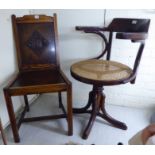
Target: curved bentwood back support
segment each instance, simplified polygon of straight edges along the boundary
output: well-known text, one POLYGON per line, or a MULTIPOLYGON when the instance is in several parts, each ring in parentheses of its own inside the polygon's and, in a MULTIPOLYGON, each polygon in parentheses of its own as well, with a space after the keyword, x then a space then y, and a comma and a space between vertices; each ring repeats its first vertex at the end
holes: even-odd
POLYGON ((80 30, 85 32, 86 33, 93 33, 98 35, 102 38, 105 45, 105 46, 100 55, 94 58, 94 59, 98 59, 102 57, 106 54, 107 54, 106 57, 107 60, 110 60, 111 54, 111 49, 113 37, 113 33, 116 32, 116 38, 119 39, 126 39, 130 40, 134 43, 140 43, 140 45, 137 54, 134 64, 133 68, 133 72, 129 79, 126 79, 128 80, 123 83, 125 83, 130 81, 132 84, 135 83, 137 72, 140 62, 143 51, 145 44, 145 40, 147 39, 148 35, 148 31, 150 23, 150 19, 146 19, 126 18, 114 18, 110 24, 109 25, 109 26, 101 28, 102 27, 90 27, 80 26, 76 26, 76 30, 80 30), (104 34, 104 32, 109 32, 109 37, 108 40, 104 34))

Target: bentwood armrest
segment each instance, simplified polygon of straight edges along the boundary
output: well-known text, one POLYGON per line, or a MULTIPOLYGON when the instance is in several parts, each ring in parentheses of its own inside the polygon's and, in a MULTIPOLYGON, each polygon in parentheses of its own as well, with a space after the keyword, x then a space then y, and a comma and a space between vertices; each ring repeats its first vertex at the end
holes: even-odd
POLYGON ((102 27, 90 26, 76 26, 75 28, 76 30, 85 31, 106 31, 108 29, 106 27, 102 27))
POLYGON ((84 31, 86 33, 92 33, 97 35, 101 37, 103 42, 105 46, 103 50, 102 48, 102 52, 99 56, 92 58, 94 59, 98 59, 105 55, 107 51, 108 46, 108 42, 106 37, 104 33, 102 32, 107 31, 108 31, 108 28, 104 27, 103 28, 99 27, 91 26, 76 26, 75 29, 77 30, 84 31))

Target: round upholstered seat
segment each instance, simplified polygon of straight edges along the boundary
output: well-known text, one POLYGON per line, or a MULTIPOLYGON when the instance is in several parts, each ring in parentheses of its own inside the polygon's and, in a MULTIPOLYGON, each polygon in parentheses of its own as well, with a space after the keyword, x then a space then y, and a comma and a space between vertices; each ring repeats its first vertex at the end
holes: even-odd
POLYGON ((133 71, 132 70, 132 69, 127 66, 123 64, 118 62, 112 61, 103 60, 91 59, 92 60, 87 60, 78 62, 72 65, 71 68, 71 74, 78 80, 87 83, 92 84, 96 82, 98 83, 102 83, 106 85, 115 84, 122 82, 129 78, 130 78, 131 75, 133 71))

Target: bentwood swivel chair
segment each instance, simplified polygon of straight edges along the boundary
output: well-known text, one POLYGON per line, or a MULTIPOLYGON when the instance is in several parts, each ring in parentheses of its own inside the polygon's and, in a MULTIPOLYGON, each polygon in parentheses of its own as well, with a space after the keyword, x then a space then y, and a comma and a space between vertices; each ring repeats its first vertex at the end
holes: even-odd
POLYGON ((14 15, 12 15, 12 20, 14 36, 15 43, 16 47, 18 64, 19 71, 11 81, 4 89, 4 93, 8 112, 15 142, 19 142, 20 140, 18 130, 22 122, 45 120, 67 118, 68 128, 68 135, 72 135, 73 131, 72 122, 72 87, 71 83, 67 78, 62 71, 60 67, 59 61, 59 57, 57 23, 57 18, 55 13, 53 17, 49 16, 41 15, 26 15, 22 17, 18 17, 18 18, 14 15), (27 95, 32 94, 37 94, 48 93, 51 92, 58 92, 59 103, 59 107, 62 108, 62 114, 49 116, 43 116, 28 118, 24 118, 26 112, 29 111, 29 105, 27 95), (25 107, 23 112, 17 124, 16 120, 15 115, 11 98, 13 96, 23 96, 25 101, 25 107), (65 92, 63 91, 67 92, 67 113, 62 103, 61 92, 65 92))
MULTIPOLYGON (((86 106, 80 109, 73 108, 73 113, 88 113, 91 115, 82 137, 85 139, 89 137, 88 136, 94 123, 96 116, 98 116, 104 119, 114 126, 121 129, 126 130, 127 128, 126 124, 119 121, 113 118, 106 112, 105 105, 105 95, 103 92, 104 86, 108 86, 130 83, 134 84, 137 74, 138 69, 143 51, 145 44, 145 39, 147 38, 150 21, 149 19, 136 19, 118 18, 114 18, 108 27, 101 28, 99 27, 85 27, 77 26, 75 30, 80 30, 86 33, 93 33, 99 35, 103 40, 105 44, 105 48, 100 55, 92 59, 81 61, 76 63, 71 66, 71 75, 77 80, 84 83, 92 85, 93 87, 92 91, 89 93, 89 97, 88 102, 86 106), (113 61, 110 60, 112 43, 116 40, 113 38, 113 33, 116 33, 116 39, 122 39, 131 40, 131 43, 137 44, 138 43, 140 44, 134 64, 133 68, 119 62, 113 61), (103 32, 109 33, 109 38, 107 39, 103 32), (106 54, 106 60, 100 59, 106 54), (89 108, 92 106, 91 111, 89 108)), ((128 55, 128 53, 125 54, 128 55)))

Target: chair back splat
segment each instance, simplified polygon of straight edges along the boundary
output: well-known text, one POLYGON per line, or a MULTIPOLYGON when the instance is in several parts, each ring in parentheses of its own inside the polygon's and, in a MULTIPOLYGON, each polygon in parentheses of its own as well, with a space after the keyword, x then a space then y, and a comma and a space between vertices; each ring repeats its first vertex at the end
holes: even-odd
POLYGON ((57 27, 56 15, 55 13, 53 17, 42 15, 28 15, 21 17, 16 18, 16 16, 12 14, 12 18, 14 33, 16 46, 19 70, 22 71, 26 71, 42 69, 46 68, 47 69, 55 68, 59 67, 59 56, 57 46, 58 42, 57 41, 58 36, 57 27))

